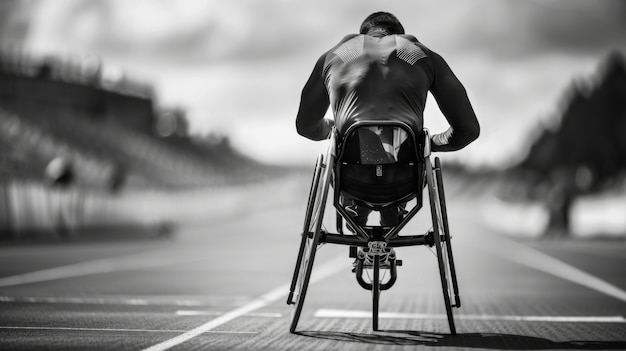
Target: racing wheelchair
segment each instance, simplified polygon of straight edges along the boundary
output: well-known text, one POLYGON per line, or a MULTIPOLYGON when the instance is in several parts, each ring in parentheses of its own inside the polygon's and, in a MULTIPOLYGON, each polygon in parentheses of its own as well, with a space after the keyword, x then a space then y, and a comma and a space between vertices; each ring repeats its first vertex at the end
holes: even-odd
POLYGON ((372 292, 372 329, 378 330, 379 301, 381 292, 392 287, 397 280, 397 268, 403 262, 396 258, 394 248, 408 246, 427 245, 435 248, 449 328, 452 335, 456 334, 453 309, 461 306, 452 251, 440 162, 439 158, 434 158, 434 167, 431 162, 430 139, 427 129, 422 130, 419 140, 407 124, 396 121, 358 121, 350 126, 341 137, 334 128, 327 153, 317 158, 309 194, 300 245, 287 302, 293 306, 290 332, 295 333, 305 300, 317 250, 321 244, 336 244, 349 246, 350 257, 355 259, 353 271, 360 286, 372 292), (421 235, 398 235, 422 207, 424 187, 427 187, 433 227, 421 235), (322 223, 331 185, 333 189, 333 202, 336 213, 337 233, 327 232, 322 223), (365 219, 372 210, 381 214, 381 225, 368 225, 365 219), (414 205, 408 210, 404 208, 410 199, 414 205), (388 217, 385 224, 383 217, 388 217))

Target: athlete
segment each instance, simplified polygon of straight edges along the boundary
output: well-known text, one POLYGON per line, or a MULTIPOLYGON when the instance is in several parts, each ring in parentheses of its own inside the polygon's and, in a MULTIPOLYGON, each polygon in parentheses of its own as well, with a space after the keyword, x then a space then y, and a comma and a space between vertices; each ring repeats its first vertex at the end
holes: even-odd
MULTIPOLYGON (((341 136, 351 124, 357 121, 378 120, 397 120, 408 124, 418 136, 423 128, 423 113, 428 92, 433 95, 450 126, 444 133, 432 135, 431 151, 455 151, 465 147, 479 136, 480 127, 464 87, 441 56, 428 48, 411 35, 406 35, 403 26, 395 16, 386 12, 376 12, 367 17, 360 26, 360 34, 350 34, 320 57, 303 89, 296 124, 298 134, 313 140, 327 139, 334 124, 341 136), (332 109, 334 120, 323 118, 330 105, 332 109)), ((360 219, 367 218, 366 212, 355 210, 360 219)), ((386 215, 381 213, 384 222, 386 215)))

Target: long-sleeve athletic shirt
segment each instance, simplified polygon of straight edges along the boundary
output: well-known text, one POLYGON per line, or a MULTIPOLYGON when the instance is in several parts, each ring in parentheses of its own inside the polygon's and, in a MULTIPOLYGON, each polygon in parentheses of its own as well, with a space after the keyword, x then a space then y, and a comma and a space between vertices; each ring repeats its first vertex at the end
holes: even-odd
POLYGON ((327 138, 334 123, 341 136, 353 122, 367 120, 398 120, 408 124, 418 136, 423 128, 423 114, 428 91, 433 95, 450 126, 446 132, 432 136, 431 151, 454 151, 463 148, 479 136, 480 127, 464 87, 441 56, 426 47, 411 35, 371 35, 349 35, 320 57, 303 89, 296 124, 298 133, 312 140, 322 140, 327 138), (323 118, 330 105, 335 121, 323 118))

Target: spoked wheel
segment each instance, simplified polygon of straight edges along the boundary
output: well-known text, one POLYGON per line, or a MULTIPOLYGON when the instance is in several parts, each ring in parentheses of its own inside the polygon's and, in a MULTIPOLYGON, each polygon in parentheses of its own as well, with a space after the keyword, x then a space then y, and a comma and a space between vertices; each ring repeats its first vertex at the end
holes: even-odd
POLYGON ((372 327, 374 331, 379 331, 378 322, 379 307, 380 291, 380 256, 374 256, 373 265, 372 293, 372 327))
POLYGON ((428 187, 434 235, 434 243, 436 250, 445 306, 451 335, 456 335, 456 331, 452 309, 451 297, 450 296, 452 281, 452 272, 450 268, 450 263, 451 251, 446 240, 449 240, 449 235, 446 235, 441 201, 437 181, 431 164, 430 157, 425 159, 428 187))
POLYGON ((288 298, 286 303, 294 306, 290 328, 291 333, 295 332, 303 306, 310 278, 321 231, 324 210, 328 189, 329 178, 328 165, 324 165, 324 157, 320 155, 317 161, 306 210, 301 243, 288 298))

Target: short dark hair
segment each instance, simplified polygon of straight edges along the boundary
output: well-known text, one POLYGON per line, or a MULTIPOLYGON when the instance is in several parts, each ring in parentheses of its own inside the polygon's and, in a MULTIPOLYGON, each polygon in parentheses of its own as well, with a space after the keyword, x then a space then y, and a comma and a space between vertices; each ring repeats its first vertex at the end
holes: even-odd
POLYGON ((380 29, 384 30, 389 34, 405 34, 404 28, 400 22, 393 14, 386 12, 381 11, 373 13, 366 18, 361 25, 360 30, 360 34, 365 34, 369 33, 372 29, 380 29))

